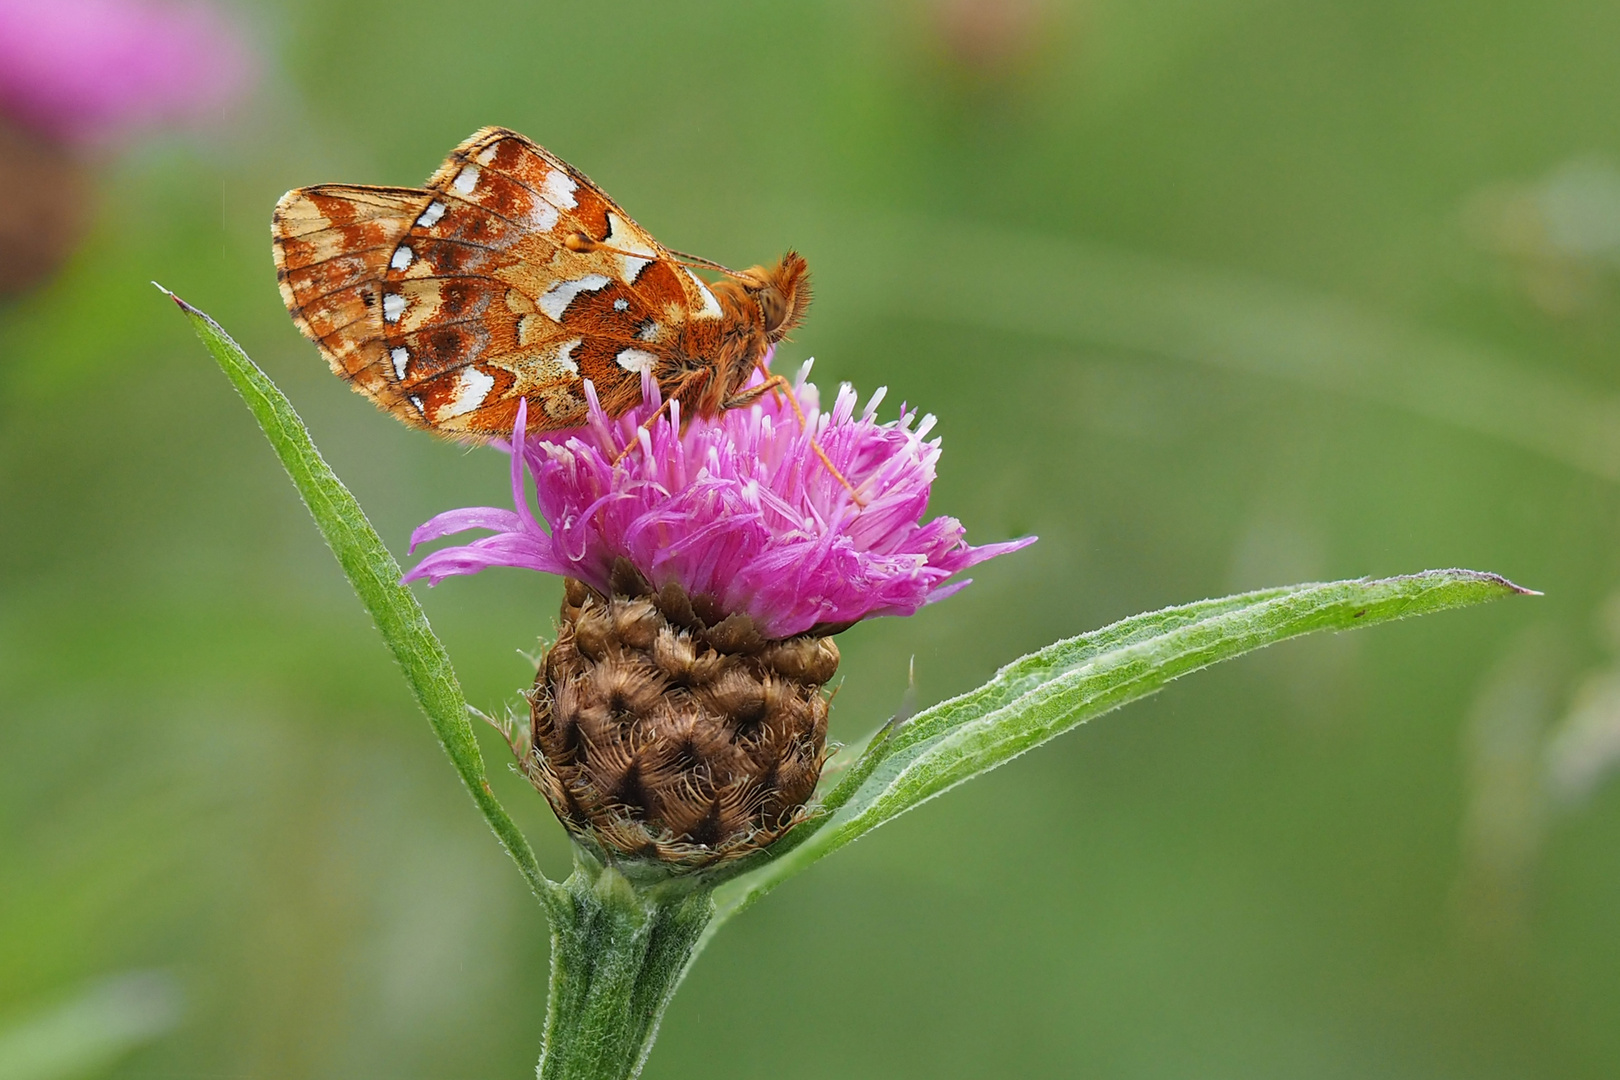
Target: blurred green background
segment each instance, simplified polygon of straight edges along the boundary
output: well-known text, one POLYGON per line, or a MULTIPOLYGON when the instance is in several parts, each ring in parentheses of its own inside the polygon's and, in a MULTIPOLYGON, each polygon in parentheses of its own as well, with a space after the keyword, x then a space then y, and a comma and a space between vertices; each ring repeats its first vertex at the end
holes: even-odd
MULTIPOLYGON (((268 212, 285 188, 323 181, 417 183, 479 125, 517 127, 584 169, 666 244, 743 266, 797 246, 816 272, 817 305, 783 357, 938 413, 946 448, 933 511, 959 516, 979 543, 1035 531, 1041 543, 980 570, 974 588, 909 620, 876 620, 846 633, 833 736, 855 738, 894 711, 913 655, 923 703, 969 688, 1024 651, 1146 608, 1267 584, 1458 565, 1501 572, 1548 595, 1354 635, 1296 642, 1187 681, 950 794, 799 878, 720 934, 670 1008, 648 1077, 1613 1077, 1620 1060, 1620 783, 1605 783, 1620 742, 1620 10, 1612 1, 914 0, 903 3, 397 3, 303 0, 245 9, 267 66, 255 98, 227 128, 151 141, 101 165, 94 232, 58 279, 0 308, 0 1032, 126 1032, 49 1075, 202 1078, 518 1078, 534 1067, 548 965, 541 913, 472 807, 261 435, 153 278, 217 316, 284 388, 394 550, 439 509, 504 500, 506 459, 410 433, 334 380, 282 311, 269 254, 268 212)), ((420 592, 477 705, 496 709, 531 677, 520 653, 552 628, 559 584, 519 571, 493 571, 420 592)), ((499 790, 554 875, 568 866, 562 831, 483 731, 499 790)))

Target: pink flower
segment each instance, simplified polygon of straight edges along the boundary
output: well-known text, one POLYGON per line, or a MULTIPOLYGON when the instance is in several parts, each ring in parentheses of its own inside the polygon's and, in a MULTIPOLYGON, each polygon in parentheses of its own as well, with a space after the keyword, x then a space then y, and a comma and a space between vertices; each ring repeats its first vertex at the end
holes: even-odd
POLYGON ((786 637, 820 626, 845 624, 874 615, 906 615, 969 584, 946 579, 980 562, 1034 543, 1033 537, 974 548, 964 543, 961 523, 946 516, 921 524, 940 452, 940 440, 924 441, 935 420, 906 410, 893 423, 876 422, 881 389, 856 416, 857 394, 845 384, 830 412, 821 413, 806 364, 799 377, 797 395, 816 440, 861 496, 861 506, 819 459, 786 399, 767 394, 755 405, 689 421, 683 434, 673 405, 645 431, 640 426, 661 404, 652 376, 644 376, 644 404, 615 420, 605 415, 588 381, 589 425, 573 431, 525 439, 526 409, 519 408, 511 470, 515 511, 480 506, 441 513, 414 531, 411 547, 471 528, 494 530, 494 535, 428 554, 405 578, 431 581, 495 566, 522 567, 581 579, 604 593, 616 558, 625 557, 656 588, 675 581, 691 596, 711 596, 725 614, 747 613, 772 637, 786 637), (524 472, 533 474, 535 498, 546 529, 528 507, 524 472), (640 447, 613 463, 631 440, 640 447))
POLYGON ((156 0, 0 0, 0 112, 57 140, 72 142, 98 142, 150 124, 192 119, 224 105, 245 87, 254 67, 238 33, 214 7, 205 3, 156 0))

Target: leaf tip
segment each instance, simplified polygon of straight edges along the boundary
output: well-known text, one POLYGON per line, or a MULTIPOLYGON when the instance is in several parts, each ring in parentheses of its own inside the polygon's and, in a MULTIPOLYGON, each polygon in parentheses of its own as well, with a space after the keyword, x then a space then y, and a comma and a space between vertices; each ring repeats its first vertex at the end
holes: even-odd
POLYGON ((196 309, 173 292, 154 280, 150 283, 162 293, 170 299, 182 310, 189 314, 196 314, 196 309))
POLYGON ((1488 572, 1454 570, 1450 573, 1463 574, 1494 584, 1517 595, 1528 596, 1544 596, 1543 592, 1522 586, 1499 574, 1488 572))
POLYGON ((1381 580, 1391 582, 1418 582, 1426 585, 1443 582, 1485 585, 1500 591, 1523 596, 1543 596, 1542 592, 1522 586, 1497 573, 1458 568, 1426 570, 1418 573, 1383 579, 1366 578, 1362 581, 1381 580))

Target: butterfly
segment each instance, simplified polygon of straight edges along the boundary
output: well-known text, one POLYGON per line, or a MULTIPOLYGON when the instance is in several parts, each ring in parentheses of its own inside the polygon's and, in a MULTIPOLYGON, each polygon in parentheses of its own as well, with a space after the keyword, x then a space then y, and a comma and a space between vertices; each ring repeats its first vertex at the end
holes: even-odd
POLYGON ((586 379, 608 415, 619 416, 642 402, 642 373, 651 372, 665 400, 680 401, 683 413, 707 416, 758 399, 763 388, 742 389, 773 345, 802 320, 810 298, 807 264, 791 250, 774 264, 738 272, 664 248, 581 172, 517 132, 490 126, 461 143, 422 188, 329 184, 291 190, 277 204, 271 226, 280 294, 299 329, 317 344, 333 371, 364 396, 411 426, 472 440, 512 434, 520 400, 528 399, 528 431, 564 430, 587 422, 586 379), (721 271, 722 281, 705 282, 692 266, 721 271))

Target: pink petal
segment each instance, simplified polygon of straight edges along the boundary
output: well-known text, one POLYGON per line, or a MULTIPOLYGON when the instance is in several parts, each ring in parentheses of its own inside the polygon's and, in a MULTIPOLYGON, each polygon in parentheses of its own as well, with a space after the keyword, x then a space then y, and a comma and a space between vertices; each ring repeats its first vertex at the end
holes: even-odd
POLYGON ((849 621, 881 614, 910 614, 965 587, 968 581, 946 581, 959 571, 1035 542, 1031 537, 973 548, 964 542, 961 523, 946 516, 922 525, 940 452, 938 440, 924 441, 932 416, 911 428, 916 414, 903 411, 901 422, 879 424, 874 401, 861 411, 854 390, 841 386, 830 413, 820 412, 814 386, 799 387, 807 424, 838 468, 864 494, 863 506, 827 471, 787 401, 767 395, 751 407, 682 422, 674 405, 640 427, 661 405, 657 383, 645 375, 642 404, 613 419, 606 415, 591 383, 585 383, 589 423, 573 432, 526 436, 526 402, 521 405, 511 445, 514 512, 476 508, 440 514, 416 531, 412 545, 470 528, 491 528, 495 535, 427 555, 408 577, 436 580, 493 566, 514 566, 579 577, 602 589, 615 558, 627 558, 654 584, 676 581, 692 593, 713 595, 727 611, 749 611, 772 636, 788 636, 820 623, 849 621), (529 486, 549 530, 528 509, 529 486))

